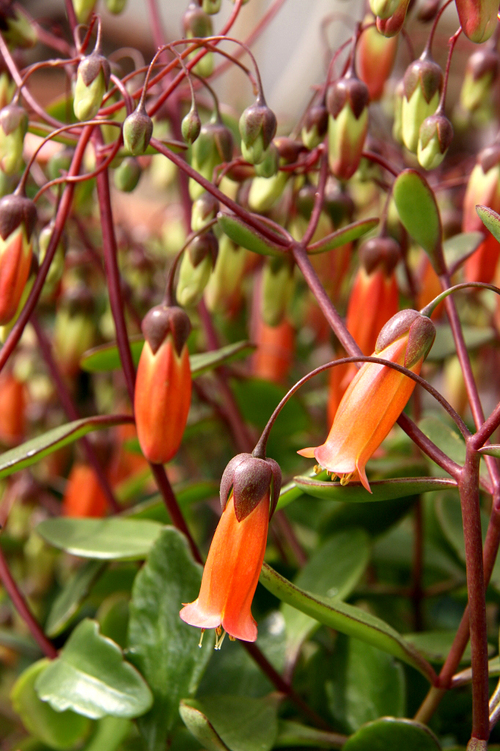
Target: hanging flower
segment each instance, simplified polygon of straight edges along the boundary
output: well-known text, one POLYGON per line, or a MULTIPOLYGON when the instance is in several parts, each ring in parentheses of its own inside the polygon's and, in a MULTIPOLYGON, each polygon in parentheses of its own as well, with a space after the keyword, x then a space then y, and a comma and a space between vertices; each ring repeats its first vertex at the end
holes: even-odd
MULTIPOLYGON (((371 492, 365 469, 366 463, 391 430, 410 397, 415 385, 414 381, 394 369, 373 363, 365 363, 358 372, 346 391, 337 411, 330 433, 323 445, 304 449, 297 453, 310 458, 315 458, 320 466, 332 474, 340 477, 341 484, 346 485, 356 474, 367 491, 371 492)), ((435 327, 430 319, 413 310, 405 310, 396 314, 381 330, 373 355, 406 367, 417 375, 435 337, 435 327)))
POLYGON ((227 466, 221 481, 221 501, 223 511, 212 541, 203 574, 199 596, 194 602, 185 605, 180 612, 181 619, 187 623, 202 629, 216 628, 216 649, 220 649, 226 632, 234 639, 252 642, 257 639, 257 626, 251 614, 251 605, 257 584, 265 553, 269 520, 276 506, 281 484, 281 473, 278 464, 270 459, 261 459, 248 454, 238 454, 227 466))

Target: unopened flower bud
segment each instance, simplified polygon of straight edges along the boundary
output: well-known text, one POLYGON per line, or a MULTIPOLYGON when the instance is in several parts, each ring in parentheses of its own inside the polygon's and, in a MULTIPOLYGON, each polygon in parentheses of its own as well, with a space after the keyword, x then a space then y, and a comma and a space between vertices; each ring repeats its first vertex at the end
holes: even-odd
POLYGON ((393 14, 385 18, 376 17, 376 28, 382 35, 389 38, 398 35, 402 28, 403 28, 410 0, 400 0, 397 8, 393 14))
POLYGON ((15 314, 29 275, 32 257, 32 234, 36 223, 37 215, 35 204, 30 199, 16 195, 9 195, 0 199, 0 326, 8 323, 15 314))
POLYGON ((246 264, 248 257, 248 251, 237 245, 226 235, 222 234, 219 243, 219 248, 215 267, 209 278, 204 295, 205 304, 210 312, 229 312, 237 307, 241 297, 241 287, 246 264))
POLYGON ((261 312, 261 317, 266 324, 272 326, 276 326, 280 324, 284 317, 293 294, 295 288, 294 273, 294 266, 286 259, 276 258, 266 259, 264 266, 262 281, 261 312))
POLYGON ((418 8, 416 16, 421 23, 428 23, 434 20, 436 16, 440 5, 442 0, 424 0, 418 8))
POLYGON ((471 41, 478 44, 484 42, 491 37, 497 25, 498 4, 497 0, 456 0, 456 5, 462 30, 467 38, 471 41))
POLYGON ((114 15, 118 15, 123 12, 127 4, 127 0, 105 0, 106 9, 114 15))
POLYGON ((96 0, 73 0, 73 5, 75 12, 76 17, 79 24, 85 24, 89 19, 93 11, 96 4, 96 0))
POLYGON ((78 120, 82 121, 92 119, 98 112, 107 89, 110 76, 110 66, 108 61, 101 55, 97 52, 93 52, 92 54, 84 58, 80 63, 78 67, 74 96, 74 113, 78 120))
POLYGON ((191 328, 188 316, 180 307, 159 305, 149 311, 142 324, 145 341, 137 371, 134 406, 138 438, 143 452, 147 459, 154 463, 164 463, 170 461, 178 451, 187 421, 191 396, 191 374, 187 341, 191 328))
POLYGON ((279 465, 272 459, 265 459, 257 458, 250 454, 243 453, 235 456, 228 464, 221 478, 220 495, 221 508, 225 509, 230 493, 233 493, 236 517, 240 522, 251 513, 267 492, 271 491, 269 513, 271 517, 278 502, 281 486, 281 471, 279 465))
POLYGON ((311 150, 317 147, 325 138, 328 128, 328 110, 324 104, 318 104, 309 108, 306 114, 301 134, 304 145, 307 149, 311 150))
POLYGON ((123 159, 118 167, 114 171, 114 183, 117 189, 124 192, 132 192, 137 186, 142 174, 142 170, 138 160, 134 157, 130 156, 123 159))
POLYGON ((434 169, 441 164, 453 138, 453 128, 450 121, 443 115, 436 114, 428 117, 424 120, 420 128, 417 152, 418 162, 424 169, 429 170, 434 169))
MULTIPOLYGON (((63 236, 59 242, 47 274, 44 285, 42 295, 44 299, 51 299, 60 283, 64 271, 66 244, 66 238, 63 236)), ((39 264, 42 265, 54 230, 54 222, 52 221, 42 229, 39 235, 38 243, 39 251, 39 264)))
POLYGON ((5 3, 2 9, 2 34, 8 45, 12 48, 28 49, 34 46, 38 39, 37 31, 31 20, 25 11, 19 4, 9 3, 5 3))
MULTIPOLYGON (((187 39, 196 38, 202 38, 212 36, 213 30, 212 19, 198 3, 192 0, 189 4, 182 18, 182 25, 184 33, 187 39)), ((203 77, 209 77, 213 71, 213 52, 207 52, 201 60, 196 65, 192 71, 203 77)), ((196 50, 190 57, 196 56, 200 50, 196 50)))
POLYGON ((209 231, 195 237, 184 253, 181 263, 176 293, 177 298, 180 304, 186 307, 193 307, 199 303, 217 260, 218 242, 213 232, 209 231))
MULTIPOLYGON (((193 144, 192 148, 191 165, 207 180, 212 181, 214 169, 220 164, 232 160, 233 140, 231 132, 215 115, 211 121, 202 125, 199 136, 193 144)), ((193 201, 205 190, 191 178, 190 183, 190 194, 193 201)))
POLYGON ((370 0, 370 8, 374 16, 377 16, 383 19, 387 18, 395 13, 398 8, 400 4, 400 0, 370 0))
POLYGON ((66 290, 61 297, 60 304, 56 314, 54 330, 54 348, 57 361, 62 372, 65 376, 72 377, 76 375, 80 367, 80 361, 84 352, 93 346, 95 338, 95 303, 91 292, 83 283, 79 283, 66 290))
POLYGON ((354 202, 350 195, 334 181, 332 180, 327 183, 324 200, 324 209, 332 221, 335 229, 339 228, 351 221, 354 214, 355 207, 354 202))
POLYGON ((216 217, 219 210, 219 202, 210 192, 205 192, 193 202, 191 212, 191 225, 193 232, 197 232, 216 217))
POLYGON ((356 172, 360 161, 368 126, 368 115, 369 95, 367 86, 351 72, 330 87, 327 97, 327 107, 330 115, 328 131, 329 159, 331 171, 338 179, 347 180, 356 172))
POLYGON ((417 152, 420 127, 425 119, 436 112, 443 83, 443 76, 440 66, 433 61, 429 53, 425 49, 422 56, 408 66, 404 78, 404 95, 402 105, 402 133, 403 141, 407 149, 413 153, 417 152))
POLYGON ((19 171, 23 162, 23 152, 24 140, 28 127, 28 117, 24 109, 18 105, 14 104, 9 104, 0 111, 0 168, 8 175, 12 175, 19 171))
POLYGON ((466 111, 471 112, 475 111, 484 103, 488 101, 492 93, 493 85, 498 78, 500 64, 500 57, 497 51, 492 49, 479 49, 468 59, 463 82, 460 93, 460 104, 466 111))
POLYGON ((221 0, 202 0, 202 5, 201 3, 202 10, 206 13, 211 15, 219 12, 221 5, 221 0))
POLYGON ((272 142, 264 153, 263 155, 263 159, 260 163, 255 165, 255 174, 260 177, 265 178, 270 178, 278 174, 279 166, 279 152, 274 142, 272 142))
POLYGON ((181 130, 183 138, 187 143, 191 144, 195 142, 200 134, 202 125, 196 105, 193 103, 190 109, 181 122, 181 130))
POLYGON ((356 58, 359 77, 364 81, 368 88, 370 101, 378 101, 382 96, 385 84, 392 70, 397 52, 398 42, 397 37, 389 38, 381 34, 374 25, 369 25, 373 20, 373 16, 366 16, 363 24, 368 26, 362 32, 357 45, 356 58))
POLYGON ((259 96, 254 104, 245 109, 240 118, 239 123, 239 129, 241 137, 241 146, 243 158, 252 164, 258 164, 264 159, 264 153, 270 144, 276 133, 277 123, 275 115, 266 104, 263 97, 259 96))
POLYGON ((133 157, 144 154, 149 144, 153 131, 153 121, 148 115, 144 107, 139 105, 136 110, 127 117, 123 124, 123 138, 125 147, 133 157))

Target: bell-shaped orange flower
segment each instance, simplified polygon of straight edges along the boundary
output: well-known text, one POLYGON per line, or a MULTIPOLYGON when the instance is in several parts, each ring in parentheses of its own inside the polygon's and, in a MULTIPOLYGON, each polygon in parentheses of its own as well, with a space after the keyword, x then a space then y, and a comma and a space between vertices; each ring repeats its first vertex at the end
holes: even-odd
POLYGON ((134 404, 138 439, 143 453, 151 463, 164 463, 170 461, 178 451, 187 421, 190 406, 192 382, 188 349, 186 343, 191 327, 189 319, 182 309, 175 306, 159 305, 148 312, 142 326, 146 341, 142 351, 137 373, 134 404))
MULTIPOLYGON (((323 445, 304 449, 297 453, 310 458, 315 458, 321 467, 340 478, 341 484, 347 484, 356 472, 366 490, 371 492, 365 469, 366 463, 388 434, 408 401, 415 385, 414 381, 392 368, 372 363, 365 363, 358 372, 346 391, 337 411, 330 433, 323 445)), ((435 337, 435 327, 430 319, 413 310, 405 310, 398 313, 384 326, 379 335, 375 349, 374 356, 399 364, 418 374, 435 337)))
POLYGON ((80 463, 75 463, 72 468, 69 476, 64 495, 62 505, 62 512, 64 516, 71 517, 76 517, 99 518, 105 516, 107 507, 107 503, 106 498, 93 468, 86 464, 80 463))
POLYGON ((14 316, 18 308, 30 271, 32 259, 32 235, 37 217, 35 205, 30 199, 17 195, 10 195, 0 199, 0 325, 7 324, 14 316))
POLYGON ((281 473, 278 464, 270 459, 261 459, 248 454, 240 454, 233 458, 224 472, 221 483, 221 500, 223 511, 212 541, 203 574, 199 596, 194 602, 185 605, 180 612, 181 619, 187 623, 202 629, 215 628, 217 634, 216 649, 220 648, 226 632, 234 639, 252 642, 257 639, 257 626, 251 614, 251 604, 257 585, 265 553, 269 520, 277 503, 281 482, 281 473))

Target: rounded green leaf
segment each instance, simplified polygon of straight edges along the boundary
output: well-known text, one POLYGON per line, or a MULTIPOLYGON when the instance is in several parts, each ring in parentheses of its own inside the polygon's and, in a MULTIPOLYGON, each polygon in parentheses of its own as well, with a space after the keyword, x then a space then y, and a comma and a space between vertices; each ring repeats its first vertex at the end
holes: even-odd
POLYGON ((484 225, 491 233, 495 238, 496 240, 500 242, 500 216, 497 212, 490 208, 482 205, 476 205, 476 211, 484 225))
POLYGON ((130 718, 143 714, 151 707, 153 699, 150 689, 136 668, 124 660, 120 648, 109 639, 99 634, 98 622, 85 618, 74 630, 59 657, 50 663, 36 681, 35 689, 41 699, 48 702, 53 709, 60 711, 70 709, 84 716, 95 719, 110 715, 115 717, 130 718))
POLYGON ((90 723, 88 719, 71 711, 56 711, 48 704, 40 699, 35 690, 35 682, 51 664, 50 660, 45 658, 34 663, 19 676, 11 692, 11 698, 14 709, 20 717, 25 727, 33 736, 54 749, 70 749, 87 734, 90 728, 90 723))
POLYGON ((218 223, 226 235, 238 245, 249 250, 257 253, 263 255, 282 257, 284 248, 283 244, 284 238, 279 238, 282 242, 273 243, 252 227, 246 224, 236 216, 222 213, 218 213, 218 223))
POLYGON ((442 251, 442 230, 440 214, 434 194, 426 180, 416 171, 412 169, 406 169, 396 178, 393 188, 393 195, 400 219, 405 228, 413 239, 426 251, 437 273, 442 273, 444 269, 444 263, 442 251))
POLYGON ((63 632, 80 608, 83 602, 88 595, 92 586, 103 570, 105 564, 99 561, 89 561, 82 565, 68 581, 53 603, 46 621, 45 628, 46 634, 52 638, 63 632))
POLYGON ((154 521, 123 518, 95 519, 73 518, 65 518, 61 517, 43 520, 36 528, 45 541, 57 548, 77 556, 105 560, 139 560, 146 557, 163 529, 163 525, 154 521))
POLYGON ((343 747, 343 751, 403 751, 440 751, 441 747, 437 739, 429 728, 412 720, 385 717, 362 727, 352 736, 348 740, 343 747))
POLYGON ((253 699, 245 697, 211 695, 199 700, 182 700, 180 707, 180 714, 187 727, 208 751, 268 751, 272 749, 278 732, 277 715, 277 697, 265 697, 261 699, 253 699))

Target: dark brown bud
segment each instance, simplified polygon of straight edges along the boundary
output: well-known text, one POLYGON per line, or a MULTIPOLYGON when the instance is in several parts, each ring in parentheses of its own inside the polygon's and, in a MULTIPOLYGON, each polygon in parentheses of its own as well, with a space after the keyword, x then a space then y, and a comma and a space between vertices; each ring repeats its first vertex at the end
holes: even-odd
POLYGON ((370 101, 368 88, 364 82, 351 73, 340 79, 330 86, 327 96, 327 109, 331 116, 336 119, 347 103, 357 120, 369 104, 370 101))
POLYGON ((182 18, 182 26, 184 33, 187 37, 206 37, 212 35, 212 22, 208 14, 195 2, 190 2, 182 18))
POLYGON ((107 59, 102 55, 95 51, 83 59, 78 66, 78 74, 82 79, 87 88, 94 81, 102 70, 106 87, 108 86, 111 72, 110 65, 107 59))
POLYGON ((229 462, 222 476, 220 490, 220 498, 222 509, 224 510, 231 491, 233 492, 235 512, 238 521, 240 522, 253 511, 260 502, 270 493, 270 517, 273 513, 278 501, 281 485, 281 471, 279 465, 274 460, 257 458, 250 454, 243 453, 236 456, 229 462))
POLYGON ((328 127, 328 111, 324 103, 310 107, 306 114, 304 122, 304 130, 308 132, 314 130, 316 131, 319 137, 325 137, 328 127))
POLYGON ((500 163, 500 144, 494 144, 487 147, 481 151, 478 155, 477 159, 477 163, 480 164, 482 169, 485 174, 500 163))
POLYGON ((435 63, 430 54, 425 50, 419 59, 412 62, 406 70, 403 81, 405 98, 409 100, 417 87, 420 87, 425 100, 428 104, 431 100, 436 92, 440 92, 443 84, 443 74, 439 65, 435 63))
POLYGON ((387 276, 393 272, 400 258, 400 246, 393 238, 386 236, 379 236, 370 239, 361 246, 359 250, 359 258, 362 265, 367 273, 371 274, 378 268, 382 268, 387 276))
POLYGON ((469 57, 467 62, 466 71, 471 74, 474 80, 477 80, 488 74, 492 75, 492 81, 497 78, 499 70, 500 57, 497 51, 492 49, 479 49, 469 57))
POLYGON ((4 241, 22 224, 24 224, 28 241, 30 239, 36 223, 37 217, 37 211, 34 202, 28 198, 13 194, 0 199, 0 235, 4 241))
POLYGON ((142 322, 142 330, 145 338, 154 354, 158 351, 168 334, 171 334, 177 354, 180 355, 183 348, 186 343, 191 331, 191 325, 189 317, 182 308, 175 306, 158 305, 153 308, 147 313, 142 322))
POLYGON ((354 202, 350 195, 339 187, 336 182, 330 181, 326 186, 324 202, 324 208, 330 217, 333 223, 336 228, 340 227, 343 223, 351 221, 355 210, 354 202))
POLYGON ((218 251, 218 241, 213 232, 210 230, 199 235, 192 240, 187 249, 192 264, 195 268, 208 256, 210 256, 212 260, 212 266, 215 267, 218 251))
POLYGON ((299 190, 296 196, 296 200, 295 201, 297 209, 301 215, 307 219, 309 219, 311 215, 314 206, 316 193, 316 187, 307 181, 299 190))

